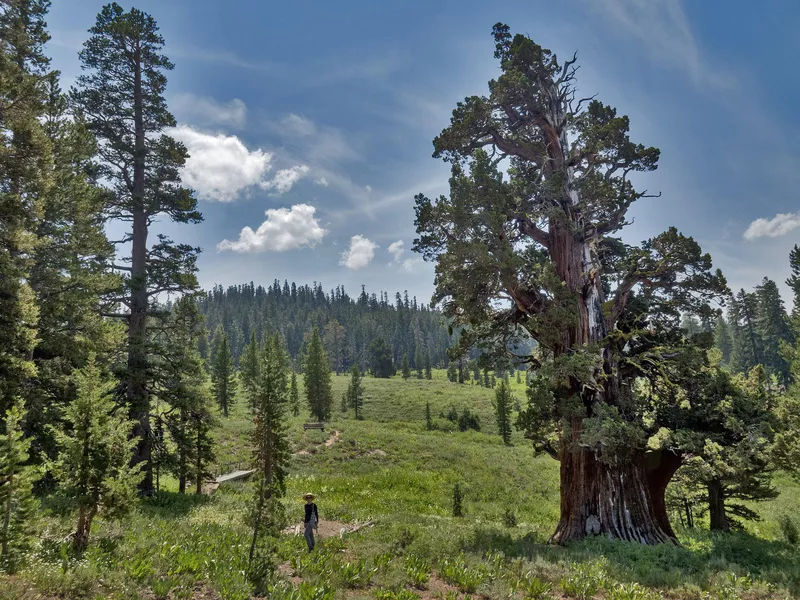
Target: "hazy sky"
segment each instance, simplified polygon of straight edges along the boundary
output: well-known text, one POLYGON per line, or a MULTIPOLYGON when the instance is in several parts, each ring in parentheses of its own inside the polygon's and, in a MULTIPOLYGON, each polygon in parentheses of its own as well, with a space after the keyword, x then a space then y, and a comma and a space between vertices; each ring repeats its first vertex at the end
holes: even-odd
MULTIPOLYGON (((169 79, 168 101, 180 125, 174 133, 193 153, 183 179, 196 188, 205 220, 202 225, 162 227, 176 239, 201 246, 200 280, 203 287, 288 279, 300 283, 322 282, 327 290, 341 283, 354 295, 366 284, 368 291, 407 291, 428 303, 433 286, 433 267, 410 252, 414 236, 413 196, 420 191, 432 196, 447 192, 448 165, 431 158, 433 138, 448 124, 450 112, 463 96, 486 93, 488 80, 498 75, 490 29, 500 20, 564 57, 579 51, 579 91, 613 105, 631 117, 633 139, 662 149, 659 169, 637 182, 662 198, 640 201, 632 212, 636 222, 623 233, 627 242, 639 242, 673 225, 699 240, 735 288, 751 288, 765 276, 778 280, 784 293, 789 249, 800 240, 800 121, 796 99, 800 84, 800 5, 793 1, 680 2, 668 0, 502 1, 369 1, 145 0, 135 6, 154 15, 167 42, 165 53, 177 64, 169 79)), ((92 0, 53 0, 50 52, 68 87, 79 71, 77 53, 102 3, 92 0)))

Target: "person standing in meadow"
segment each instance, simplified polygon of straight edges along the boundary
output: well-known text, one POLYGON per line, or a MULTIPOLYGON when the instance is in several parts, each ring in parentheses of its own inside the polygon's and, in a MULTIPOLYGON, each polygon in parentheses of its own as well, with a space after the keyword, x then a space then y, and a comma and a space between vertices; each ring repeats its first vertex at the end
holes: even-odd
POLYGON ((318 534, 318 525, 319 519, 317 506, 314 502, 315 496, 309 492, 304 495, 305 504, 304 527, 304 534, 308 547, 309 552, 313 551, 315 544, 314 530, 317 529, 318 534))

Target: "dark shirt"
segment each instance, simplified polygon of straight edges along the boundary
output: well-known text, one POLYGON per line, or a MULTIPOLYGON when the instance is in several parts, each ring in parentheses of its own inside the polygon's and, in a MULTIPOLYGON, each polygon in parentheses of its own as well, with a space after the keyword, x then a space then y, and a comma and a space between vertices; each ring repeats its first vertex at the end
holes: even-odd
POLYGON ((312 511, 316 518, 318 523, 319 519, 317 505, 314 503, 308 504, 308 502, 305 506, 305 510, 304 523, 308 523, 311 521, 312 511))

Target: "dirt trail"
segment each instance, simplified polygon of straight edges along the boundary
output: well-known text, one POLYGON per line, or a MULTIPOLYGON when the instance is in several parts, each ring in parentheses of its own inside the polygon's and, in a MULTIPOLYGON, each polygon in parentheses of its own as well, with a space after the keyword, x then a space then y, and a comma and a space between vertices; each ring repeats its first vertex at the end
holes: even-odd
MULTIPOLYGON (((320 520, 318 531, 315 531, 315 535, 322 539, 331 537, 340 536, 357 531, 365 527, 370 527, 374 524, 370 522, 364 523, 347 523, 331 520, 320 520)), ((282 533, 288 535, 303 535, 303 524, 298 524, 284 529, 282 533)))

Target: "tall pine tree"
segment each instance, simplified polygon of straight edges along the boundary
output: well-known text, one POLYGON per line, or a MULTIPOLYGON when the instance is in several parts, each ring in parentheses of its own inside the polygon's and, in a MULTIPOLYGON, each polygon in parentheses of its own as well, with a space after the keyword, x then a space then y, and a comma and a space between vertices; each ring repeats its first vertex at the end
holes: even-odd
POLYGON ((4 419, 7 411, 16 404, 17 398, 35 372, 32 353, 36 343, 37 308, 34 295, 29 283, 33 256, 39 241, 36 235, 37 222, 41 217, 43 200, 51 188, 51 149, 43 125, 47 95, 47 79, 49 75, 49 60, 42 51, 49 37, 44 20, 50 3, 46 0, 20 0, 3 4, 0 16, 0 146, 0 420, 4 419))
POLYGON ((363 401, 364 391, 360 369, 356 363, 351 369, 351 377, 346 394, 348 405, 354 409, 356 420, 363 420, 363 401))
POLYGON ((217 404, 226 419, 229 415, 229 410, 235 404, 238 380, 227 336, 221 326, 217 326, 212 346, 212 356, 211 367, 212 389, 217 404))
POLYGON ((165 42, 153 17, 137 9, 126 12, 115 2, 102 8, 79 55, 84 70, 71 94, 74 106, 98 140, 102 179, 108 182, 114 195, 108 213, 110 218, 130 224, 130 230, 118 241, 126 255, 121 264, 113 266, 124 276, 124 286, 115 298, 128 309, 115 314, 127 324, 127 362, 124 375, 130 417, 135 421, 134 434, 139 439, 133 464, 144 463, 144 477, 140 488, 146 493, 152 491, 150 403, 147 380, 150 361, 147 328, 149 319, 154 316, 153 302, 163 293, 181 293, 196 289, 196 248, 175 242, 160 233, 155 243, 148 243, 149 227, 158 216, 180 223, 196 223, 202 220, 191 191, 181 185, 180 171, 188 157, 187 149, 164 132, 177 124, 168 110, 164 96, 167 80, 165 73, 174 66, 161 52, 165 42))
POLYGON ((253 464, 255 471, 255 495, 252 514, 253 531, 248 562, 251 578, 258 581, 263 580, 262 571, 264 565, 269 566, 272 547, 264 543, 264 536, 273 541, 279 536, 283 523, 280 499, 285 493, 285 476, 290 454, 285 429, 285 414, 287 399, 287 382, 288 362, 279 338, 276 334, 264 341, 259 360, 259 373, 253 401, 255 425, 253 435, 253 464), (255 561, 257 549, 263 549, 263 553, 255 561))
POLYGON ((333 400, 330 367, 322 343, 319 331, 315 326, 313 330, 305 364, 304 387, 306 397, 311 413, 315 419, 321 422, 330 419, 333 400))
POLYGON ((502 379, 499 385, 496 389, 494 402, 495 414, 498 427, 498 431, 506 445, 510 445, 511 441, 512 426, 511 413, 513 402, 511 391, 507 383, 502 379))
POLYGON ((776 376, 777 380, 783 384, 788 384, 790 376, 790 366, 788 360, 782 355, 781 350, 784 344, 790 344, 793 340, 793 334, 788 316, 778 288, 774 281, 765 277, 762 282, 756 289, 757 306, 756 325, 757 332, 763 346, 763 363, 769 373, 776 376))

